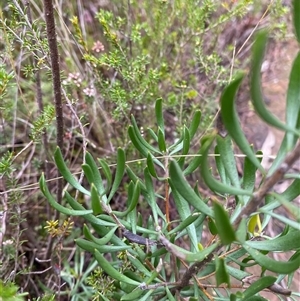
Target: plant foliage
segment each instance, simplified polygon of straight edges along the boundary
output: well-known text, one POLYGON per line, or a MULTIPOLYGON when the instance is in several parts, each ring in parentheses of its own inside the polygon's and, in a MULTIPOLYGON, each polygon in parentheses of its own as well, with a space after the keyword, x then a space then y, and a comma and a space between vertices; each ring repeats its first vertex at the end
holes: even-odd
MULTIPOLYGON (((107 279, 107 290, 98 288, 98 297, 103 300, 175 300, 176 294, 184 298, 211 300, 212 291, 218 296, 215 300, 266 300, 259 294, 265 289, 279 295, 290 295, 293 299, 297 294, 277 284, 284 277, 291 278, 300 265, 300 217, 291 209, 291 218, 280 217, 274 210, 280 206, 294 209, 292 201, 300 195, 299 176, 291 174, 292 181, 284 192, 279 194, 273 191, 276 182, 282 179, 295 160, 299 151, 298 139, 300 134, 299 119, 299 76, 294 70, 299 63, 296 57, 291 74, 286 112, 287 124, 279 123, 268 111, 261 100, 259 73, 263 52, 256 50, 265 45, 267 36, 265 32, 257 34, 253 48, 251 89, 254 108, 263 120, 285 131, 286 135, 279 152, 281 161, 275 160, 270 170, 264 170, 256 153, 243 134, 235 108, 235 96, 243 77, 239 74, 224 90, 220 100, 222 118, 229 135, 224 137, 215 131, 202 138, 199 148, 190 161, 187 157, 201 120, 201 111, 196 111, 189 124, 183 126, 180 139, 170 146, 167 141, 163 115, 163 99, 156 100, 155 111, 157 126, 156 131, 151 129, 152 142, 147 141, 142 134, 133 115, 128 131, 131 142, 139 153, 143 167, 143 178, 135 173, 126 162, 124 150, 119 149, 117 155, 117 166, 115 174, 103 159, 99 159, 100 167, 88 152, 82 168, 89 185, 84 187, 74 177, 68 168, 58 147, 54 156, 57 167, 67 183, 88 197, 90 205, 88 209, 65 191, 65 204, 58 204, 49 192, 43 174, 40 180, 40 188, 52 206, 57 210, 69 216, 82 216, 86 221, 83 231, 84 238, 76 239, 77 246, 91 253, 104 273, 100 277, 107 279), (128 181, 126 209, 122 210, 113 210, 110 203, 123 181, 128 181), (271 237, 263 233, 271 218, 283 221, 286 226, 277 237, 271 237), (189 183, 188 178, 190 174, 199 174, 211 192, 209 198, 201 196, 198 183, 189 183), (237 172, 233 143, 245 154, 243 175, 237 172), (273 259, 271 255, 275 252, 294 252, 288 260, 273 259), (149 208, 149 215, 147 219, 141 217, 138 206, 141 201, 149 208), (239 292, 234 293, 229 290, 233 277, 241 283, 239 292), (259 266, 260 275, 253 275, 246 269, 250 266, 259 266), (212 150, 212 145, 216 145, 215 165, 208 157, 212 150), (216 285, 209 286, 207 280, 214 273, 216 285), (207 221, 211 240, 205 239, 207 221), (174 201, 176 214, 171 214, 170 207, 174 201), (274 276, 267 276, 268 271, 275 272, 274 276), (216 171, 210 167, 216 165, 216 171)), ((104 16, 99 16, 109 39, 118 48, 116 37, 105 27, 104 16)), ((300 20, 297 13, 294 20, 300 20)))

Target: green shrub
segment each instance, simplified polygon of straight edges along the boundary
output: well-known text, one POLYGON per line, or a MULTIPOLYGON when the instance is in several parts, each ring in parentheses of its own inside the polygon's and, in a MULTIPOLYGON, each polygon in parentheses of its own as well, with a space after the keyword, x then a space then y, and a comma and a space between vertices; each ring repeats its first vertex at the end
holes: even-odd
MULTIPOLYGON (((148 131, 153 143, 146 141, 132 116, 128 132, 132 144, 140 154, 140 161, 143 167, 143 176, 137 175, 126 161, 124 149, 118 149, 115 175, 106 160, 98 159, 98 164, 88 152, 82 167, 89 188, 81 185, 67 167, 60 150, 56 150, 54 157, 57 166, 64 179, 79 192, 88 197, 90 205, 88 210, 66 191, 64 197, 66 205, 58 204, 48 189, 43 175, 40 180, 41 191, 56 210, 68 216, 82 216, 86 221, 83 230, 84 238, 77 238, 76 243, 80 248, 93 254, 99 266, 89 278, 89 284, 95 288, 99 300, 174 300, 186 298, 193 300, 266 300, 261 294, 266 289, 279 296, 288 294, 293 301, 299 294, 281 286, 279 282, 286 277, 288 285, 292 281, 294 272, 300 267, 300 218, 299 211, 292 201, 300 195, 300 175, 287 173, 299 156, 300 117, 299 84, 300 52, 296 58, 292 68, 287 96, 286 123, 282 123, 267 110, 261 93, 260 72, 267 36, 265 32, 260 32, 256 37, 253 49, 250 85, 253 106, 263 121, 286 132, 285 137, 276 158, 268 172, 261 165, 262 152, 255 152, 244 136, 235 108, 235 96, 244 75, 237 75, 224 90, 220 100, 222 120, 228 135, 214 131, 202 138, 198 151, 193 154, 190 148, 201 120, 200 110, 195 112, 190 124, 183 126, 180 139, 172 145, 167 144, 163 112, 163 99, 157 99, 155 109, 157 129, 148 131), (126 209, 113 211, 110 204, 123 182, 128 180, 126 209), (270 237, 263 232, 271 219, 280 220, 286 227, 275 237, 270 237), (189 184, 188 177, 199 174, 210 192, 208 199, 200 194, 198 183, 189 184), (242 175, 238 174, 233 141, 244 154, 242 175), (284 193, 275 193, 274 185, 281 179, 285 181, 292 179, 284 193), (269 256, 276 252, 286 253, 293 252, 286 260, 276 260, 269 256), (149 216, 142 216, 139 211, 140 201, 149 207, 149 216), (290 213, 291 217, 280 216, 274 209, 284 206, 290 213), (240 284, 237 291, 230 290, 234 278, 240 284), (254 275, 246 269, 257 265, 258 274, 254 275), (175 216, 170 211, 171 202, 174 202, 175 216), (213 158, 208 159, 212 151, 214 146, 213 158), (216 278, 211 284, 211 275, 216 278)), ((294 10, 297 39, 300 40, 299 32, 300 20, 299 11, 294 10)))
MULTIPOLYGON (((91 1, 85 1, 81 7, 77 1, 55 1, 56 30, 61 63, 62 88, 64 105, 64 117, 60 106, 54 106, 52 94, 56 96, 61 89, 51 87, 51 54, 47 39, 42 1, 27 1, 7 0, 0 9, 0 46, 1 50, 0 75, 0 116, 1 120, 0 147, 0 199, 0 219, 3 225, 0 234, 1 255, 0 274, 9 289, 10 280, 15 281, 12 298, 18 298, 17 289, 30 291, 30 297, 39 295, 38 300, 54 300, 55 296, 69 297, 73 300, 87 300, 94 294, 104 299, 155 299, 166 295, 171 300, 176 288, 182 296, 205 297, 205 287, 211 295, 213 288, 209 288, 207 276, 216 271, 216 285, 229 284, 231 262, 240 260, 230 253, 235 246, 245 251, 246 241, 262 232, 269 219, 255 213, 255 208, 247 215, 246 224, 240 224, 241 206, 249 201, 242 193, 251 191, 255 167, 261 168, 247 143, 227 125, 230 136, 250 159, 245 160, 245 171, 251 170, 249 183, 224 163, 234 163, 229 136, 224 139, 212 133, 202 139, 200 149, 197 134, 203 129, 208 131, 216 109, 215 99, 221 88, 230 83, 233 71, 245 67, 247 60, 239 61, 234 50, 243 51, 245 44, 236 46, 233 39, 218 49, 218 40, 227 37, 226 30, 232 24, 249 16, 266 8, 261 1, 162 1, 109 1, 109 9, 100 9, 95 20, 84 23, 85 13, 91 1), (60 192, 56 196, 59 205, 47 194, 53 207, 67 214, 83 215, 87 222, 84 228, 85 239, 78 238, 78 233, 72 230, 72 219, 61 222, 56 210, 54 221, 50 220, 53 213, 48 203, 42 207, 39 196, 28 193, 38 187, 37 177, 43 169, 48 182, 55 177, 51 161, 57 138, 68 140, 63 150, 64 164, 57 149, 55 156, 60 170, 75 187, 76 196, 65 194, 65 198, 74 208, 59 202, 60 192), (234 190, 216 184, 208 172, 206 157, 213 139, 217 141, 215 162, 217 170, 223 184, 232 185, 234 190), (168 125, 164 125, 162 106, 176 115, 181 135, 174 145, 169 145, 170 138, 177 138, 178 132, 170 137, 168 125), (88 253, 78 247, 72 263, 64 262, 60 247, 73 241, 74 236, 79 246, 93 254, 91 262, 87 262, 88 253), (67 163, 74 175, 82 163, 81 152, 84 156, 83 170, 90 185, 84 191, 63 166, 67 163), (207 186, 212 189, 212 196, 206 199, 197 189, 198 168, 207 186), (111 203, 122 194, 128 195, 127 210, 113 210, 111 203), (40 271, 39 254, 45 259, 51 257, 55 273, 47 275, 48 268, 40 271), (103 151, 109 158, 95 162, 90 153, 85 154, 86 144, 94 153, 103 151), (112 154, 115 145, 126 146, 127 159, 137 159, 139 164, 134 165, 125 160, 124 151, 112 154), (137 124, 152 128, 156 113, 158 129, 143 133, 137 124), (22 251, 44 245, 47 252, 40 254, 22 251), (85 198, 92 199, 90 211, 82 206, 85 198), (117 171, 109 165, 114 156, 118 157, 117 171), (93 269, 103 257, 110 263, 93 269), (232 232, 238 227, 244 227, 239 237, 232 232), (205 236, 218 234, 212 244, 205 236), (46 239, 44 228, 55 238, 46 239), (149 208, 149 220, 145 221, 145 208, 149 208), (235 194, 237 208, 230 208, 235 194), (64 121, 67 132, 59 131, 64 121), (192 119, 195 108, 201 108, 202 115, 197 111, 192 119), (129 144, 125 134, 129 124, 129 144), (153 112, 154 99, 159 99, 153 112), (225 203, 223 212, 218 202, 225 203), (193 280, 193 272, 201 278, 193 280), (247 236, 243 241, 243 234, 246 230, 247 236), (51 295, 41 295, 50 290, 51 295), (47 218, 48 226, 42 227, 47 218), (54 119, 60 126, 54 127, 54 119), (192 183, 193 191, 186 181, 192 183), (26 239, 30 240, 28 249, 26 239), (97 171, 101 167, 100 177, 97 171)), ((285 22, 278 21, 288 10, 278 1, 274 1, 266 7, 271 22, 267 21, 269 29, 278 25, 280 35, 285 33, 285 22)), ((287 133, 285 141, 269 174, 274 172, 286 155, 286 147, 293 147, 297 134, 287 133)), ((296 183, 279 201, 293 212, 294 206, 286 201, 297 194, 296 183)), ((296 110, 295 105, 289 105, 288 128, 300 128, 294 124, 296 110)), ((227 89, 225 95, 232 93, 241 80, 238 76, 227 89)), ((245 253, 240 270, 250 264, 251 254, 245 253)), ((224 124, 230 114, 225 108, 233 108, 226 103, 223 108, 224 124)), ((246 272, 234 276, 250 283, 255 278, 245 278, 246 272)), ((214 293, 226 295, 226 290, 217 288, 214 293)), ((295 237, 286 228, 288 241, 295 237)), ((41 181, 43 191, 47 192, 45 182, 41 181)))
POLYGON ((0 280, 0 297, 2 301, 23 301, 25 296, 27 295, 27 293, 19 294, 18 291, 18 287, 14 284, 10 282, 4 284, 2 280, 0 280))

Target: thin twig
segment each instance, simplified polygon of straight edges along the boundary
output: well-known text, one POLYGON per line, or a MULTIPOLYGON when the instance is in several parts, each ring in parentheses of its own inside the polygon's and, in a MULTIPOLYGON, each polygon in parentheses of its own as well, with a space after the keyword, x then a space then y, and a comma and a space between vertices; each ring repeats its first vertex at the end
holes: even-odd
POLYGON ((242 51, 244 47, 252 36, 258 27, 261 22, 262 22, 265 17, 267 13, 270 9, 274 1, 275 0, 272 0, 257 23, 247 38, 240 48, 237 53, 238 56, 241 51, 242 51))
MULTIPOLYGON (((72 113, 76 120, 78 124, 79 128, 81 132, 82 138, 83 159, 83 164, 85 164, 85 159, 87 151, 87 141, 83 126, 77 114, 72 105, 72 103, 70 99, 69 99, 65 90, 63 88, 62 91, 67 102, 68 107, 72 113)), ((83 170, 80 174, 79 181, 79 183, 82 183, 84 175, 84 174, 83 170)), ((76 198, 77 200, 79 191, 78 190, 76 191, 75 200, 76 198)))

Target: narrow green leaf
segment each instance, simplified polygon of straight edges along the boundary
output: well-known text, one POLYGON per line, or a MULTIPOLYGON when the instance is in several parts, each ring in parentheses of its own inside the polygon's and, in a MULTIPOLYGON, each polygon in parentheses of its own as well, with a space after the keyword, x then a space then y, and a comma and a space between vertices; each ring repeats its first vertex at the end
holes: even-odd
MULTIPOLYGON (((177 233, 175 240, 185 235, 186 235, 186 226, 184 229, 183 226, 184 224, 190 220, 193 216, 193 215, 197 214, 198 218, 195 220, 194 225, 195 226, 198 238, 198 241, 201 241, 202 234, 205 218, 206 220, 206 215, 196 211, 196 212, 181 223, 178 227, 176 227, 169 232, 170 236, 172 231, 172 233, 177 233), (178 229, 178 232, 177 230, 175 231, 173 230, 178 229), (179 230, 180 232, 178 233, 179 230)), ((199 242, 198 245, 198 249, 196 250, 202 250, 200 249, 199 248, 199 242)))
MULTIPOLYGON (((134 268, 143 274, 148 277, 151 277, 152 275, 152 271, 149 271, 144 263, 145 257, 146 259, 146 255, 143 251, 142 253, 143 255, 138 257, 128 256, 128 259, 134 268), (142 263, 141 261, 142 259, 142 263)), ((139 248, 140 247, 136 246, 137 250, 139 250, 139 248)))
MULTIPOLYGON (((123 292, 127 294, 132 292, 132 291, 137 287, 123 282, 120 283, 120 288, 123 292)), ((126 270, 125 269, 124 274, 127 276, 132 279, 142 282, 142 279, 136 279, 137 274, 132 275, 132 270, 130 274, 131 275, 127 275, 128 270, 126 270)))
POLYGON ((114 235, 115 232, 118 227, 115 227, 110 230, 106 235, 101 238, 96 238, 90 231, 86 224, 85 224, 83 228, 83 233, 85 237, 89 240, 90 240, 96 244, 100 246, 108 244, 111 240, 114 235))
POLYGON ((262 31, 257 34, 255 42, 252 48, 252 62, 251 67, 250 90, 252 103, 255 110, 262 120, 271 125, 275 127, 284 131, 290 131, 300 137, 300 133, 293 128, 290 127, 281 122, 278 118, 269 111, 266 107, 263 96, 261 90, 261 67, 263 59, 263 55, 265 52, 267 37, 267 32, 262 31))
MULTIPOLYGON (((149 227, 137 226, 136 228, 137 232, 139 232, 143 234, 147 234, 153 236, 157 236, 157 231, 153 230, 155 229, 153 224, 152 216, 149 216, 149 217, 147 221, 151 220, 150 221, 148 224, 149 227)), ((108 215, 99 215, 98 218, 104 221, 114 222, 114 218, 108 215)), ((130 223, 123 219, 119 219, 120 223, 127 229, 131 229, 132 227, 132 225, 130 223)), ((111 225, 110 223, 109 227, 116 226, 116 224, 111 225)))
POLYGON ((105 258, 99 251, 95 250, 94 254, 96 259, 99 264, 99 265, 109 276, 118 281, 127 283, 132 285, 136 285, 136 286, 140 285, 140 283, 126 276, 115 269, 110 262, 108 262, 105 258))
POLYGON ((98 215, 103 213, 102 205, 101 204, 101 200, 99 196, 98 192, 93 183, 91 186, 91 205, 93 212, 94 215, 98 215))
POLYGON ((103 294, 99 292, 99 296, 101 296, 102 301, 112 301, 110 300, 103 295, 103 294))
POLYGON ((84 224, 83 227, 83 234, 86 239, 91 240, 92 240, 93 236, 86 224, 84 224))
MULTIPOLYGON (((129 126, 128 129, 128 134, 130 138, 131 141, 137 150, 141 153, 144 158, 148 158, 147 157, 149 151, 137 138, 135 134, 134 130, 132 126, 129 126)), ((153 160, 156 164, 164 169, 164 167, 162 163, 160 161, 153 157, 153 160)), ((162 153, 160 152, 158 153, 162 155, 162 153)))
POLYGON ((146 283, 149 284, 153 283, 156 278, 157 280, 157 277, 159 274, 160 273, 155 270, 157 269, 154 269, 151 274, 150 277, 149 276, 147 280, 146 278, 146 283))
POLYGON ((140 130, 137 125, 136 121, 133 115, 131 117, 131 121, 134 133, 139 142, 146 148, 147 152, 150 151, 156 153, 162 154, 159 150, 155 148, 146 141, 142 135, 141 136, 140 130))
POLYGON ((148 151, 146 147, 138 140, 135 134, 134 130, 132 126, 129 126, 128 129, 128 134, 130 138, 131 141, 136 149, 146 158, 147 156, 148 151))
POLYGON ((284 175, 284 179, 300 179, 300 174, 294 173, 287 173, 284 175))
MULTIPOLYGON (((255 186, 255 182, 256 176, 257 167, 250 161, 248 157, 245 157, 244 161, 244 165, 242 183, 242 188, 249 191, 253 191, 255 186)), ((243 198, 244 204, 242 205, 246 205, 247 203, 250 199, 251 198, 247 196, 243 198)), ((255 154, 258 155, 262 155, 262 153, 263 152, 259 151, 255 154)), ((261 163, 262 158, 258 158, 258 159, 261 163)))
POLYGON ((201 251, 200 252, 192 253, 187 254, 186 259, 186 261, 191 262, 195 262, 202 261, 210 254, 215 250, 218 245, 218 243, 214 243, 216 244, 213 244, 201 251))
POLYGON ((205 204, 205 202, 201 199, 199 197, 194 191, 188 183, 186 179, 184 177, 180 168, 179 167, 177 162, 171 160, 169 173, 170 177, 170 180, 175 188, 176 187, 177 187, 179 194, 182 195, 185 200, 196 209, 205 214, 212 217, 213 216, 213 212, 211 208, 205 204))
POLYGON ((183 148, 182 153, 183 155, 187 155, 189 151, 190 147, 190 141, 191 139, 189 129, 185 126, 184 125, 183 132, 184 137, 183 140, 183 148))
POLYGON ((291 185, 281 194, 280 195, 288 201, 292 201, 293 200, 300 195, 300 179, 295 179, 291 185))
POLYGON ((119 148, 117 152, 117 165, 114 182, 113 183, 112 188, 109 195, 107 199, 107 203, 110 201, 116 192, 120 185, 124 175, 125 167, 126 162, 125 153, 123 149, 119 148))
POLYGON ((250 276, 250 274, 240 269, 235 268, 230 265, 226 265, 227 272, 233 277, 238 280, 242 281, 242 279, 246 278, 244 277, 250 276))
POLYGON ((183 134, 182 134, 178 141, 170 147, 169 146, 168 151, 170 156, 175 154, 181 151, 183 147, 183 134))
MULTIPOLYGON (((287 201, 290 202, 300 195, 300 179, 295 179, 291 185, 282 193, 279 195, 287 201)), ((274 202, 271 202, 262 207, 261 209, 266 211, 270 211, 280 206, 281 205, 280 202, 276 201, 272 201, 274 202)))
POLYGON ((185 229, 190 225, 196 221, 198 219, 203 219, 204 222, 205 215, 199 213, 195 213, 191 215, 184 220, 176 227, 169 232, 169 235, 171 235, 181 231, 185 229))
POLYGON ((163 133, 164 133, 164 125, 163 110, 162 106, 163 100, 164 99, 160 98, 156 100, 155 107, 155 111, 157 123, 158 127, 161 128, 163 133))
POLYGON ((263 209, 259 209, 260 212, 264 213, 273 217, 284 223, 286 225, 288 225, 300 231, 300 223, 292 220, 281 215, 268 211, 267 211, 263 209))
POLYGON ((165 153, 166 151, 166 146, 165 137, 163 131, 162 132, 161 128, 158 128, 158 145, 161 152, 165 153))
POLYGON ((158 138, 156 134, 151 128, 147 128, 147 130, 150 135, 154 140, 154 141, 158 142, 158 138))
POLYGON ((132 226, 131 229, 132 232, 135 233, 138 231, 136 229, 138 225, 140 228, 142 225, 142 223, 139 223, 139 216, 137 212, 137 208, 135 207, 134 209, 127 214, 127 220, 131 225, 132 226))
POLYGON ((270 240, 256 241, 248 241, 244 244, 258 250, 273 251, 279 251, 283 252, 287 251, 296 250, 300 248, 300 231, 296 230, 292 228, 286 235, 275 238, 270 240))
POLYGON ((247 140, 239 122, 238 115, 235 108, 235 98, 237 90, 241 83, 243 76, 240 75, 235 78, 224 90, 220 99, 221 111, 222 120, 228 132, 232 138, 238 146, 248 157, 251 162, 264 174, 265 172, 259 161, 256 157, 247 140))
POLYGON ((183 132, 183 143, 182 154, 183 156, 178 160, 179 165, 183 165, 185 161, 185 155, 187 155, 190 148, 190 134, 188 128, 185 126, 184 125, 183 132))
MULTIPOLYGON (((92 223, 92 225, 94 229, 99 236, 103 238, 104 237, 108 234, 110 230, 108 229, 112 229, 117 226, 115 225, 112 227, 103 226, 98 224, 92 223)), ((110 240, 111 244, 112 244, 116 246, 127 246, 127 244, 120 238, 118 236, 114 234, 111 238, 110 240)))
POLYGON ((129 166, 127 164, 126 168, 126 172, 128 175, 131 181, 133 181, 135 184, 138 180, 139 181, 141 190, 144 192, 148 191, 147 190, 146 187, 140 178, 135 175, 135 174, 129 166))
POLYGON ((236 239, 235 236, 235 232, 232 226, 231 225, 228 214, 224 208, 221 204, 215 201, 213 205, 215 218, 215 222, 218 232, 220 238, 222 242, 222 244, 227 245, 231 243, 236 239))
POLYGON ((299 0, 293 0, 293 7, 292 12, 293 10, 293 21, 295 32, 296 37, 298 42, 300 43, 300 4, 299 0))
MULTIPOLYGON (((82 164, 82 169, 84 172, 84 174, 90 185, 94 184, 95 189, 96 187, 94 180, 95 181, 97 182, 97 180, 94 176, 94 174, 90 165, 86 164, 82 164)), ((102 197, 102 198, 105 203, 107 199, 106 196, 107 191, 108 193, 108 188, 105 189, 103 186, 103 182, 98 182, 98 186, 97 193, 98 193, 103 196, 102 197)))
POLYGON ((149 299, 152 294, 153 294, 154 290, 155 289, 152 289, 148 290, 146 294, 142 297, 139 298, 139 301, 147 301, 152 299, 149 299))
MULTIPOLYGON (((84 215, 84 218, 92 223, 96 225, 112 227, 116 225, 115 224, 111 222, 107 222, 100 219, 99 219, 92 214, 92 210, 87 210, 91 213, 90 214, 84 215)), ((74 211, 82 210, 86 210, 84 207, 73 198, 72 198, 68 192, 65 192, 65 196, 67 201, 72 208, 76 210, 74 211)))
POLYGON ((224 138, 219 135, 217 135, 216 139, 218 147, 218 149, 220 153, 220 157, 222 161, 226 171, 226 173, 230 179, 231 183, 234 187, 240 188, 240 182, 236 166, 236 163, 232 147, 231 139, 229 135, 224 138))
POLYGON ((141 182, 137 181, 134 186, 132 197, 128 192, 128 200, 127 204, 128 208, 123 212, 117 211, 113 211, 114 214, 119 217, 124 217, 126 216, 136 208, 139 199, 140 193, 140 183, 141 182))
POLYGON ((168 287, 169 286, 166 286, 166 290, 168 299, 170 301, 176 301, 176 298, 175 300, 174 296, 170 291, 168 287))
MULTIPOLYGON (((298 117, 300 113, 300 71, 299 73, 300 67, 300 52, 298 52, 297 56, 293 63, 292 69, 290 74, 289 83, 287 94, 286 115, 286 122, 287 126, 291 127, 296 129, 298 117)), ((294 146, 294 142, 296 137, 291 132, 287 132, 287 150, 290 151, 294 146)))
POLYGON ((130 249, 132 247, 125 245, 120 246, 110 245, 100 245, 94 242, 89 241, 81 238, 79 238, 75 240, 76 244, 81 248, 89 252, 93 253, 95 249, 102 253, 109 253, 118 252, 130 249))
MULTIPOLYGON (((279 168, 280 165, 284 160, 287 154, 289 153, 288 148, 288 144, 287 139, 288 133, 286 133, 283 139, 279 149, 276 155, 276 157, 268 171, 267 177, 268 176, 272 175, 277 168, 279 168)), ((299 111, 297 123, 296 128, 299 129, 300 129, 300 111, 299 111)), ((294 136, 293 146, 295 146, 298 140, 298 138, 294 136)))
POLYGON ((216 278, 217 286, 218 286, 223 283, 227 284, 230 289, 230 279, 229 275, 227 271, 225 262, 223 258, 216 257, 215 261, 216 267, 216 278))
POLYGON ((240 223, 236 232, 236 237, 237 241, 238 241, 243 244, 245 242, 247 234, 247 222, 245 218, 242 218, 241 222, 240 223))
MULTIPOLYGON (((110 189, 112 184, 112 174, 109 166, 107 162, 103 159, 98 159, 98 161, 101 167, 105 177, 107 181, 107 189, 110 189)), ((96 184, 95 185, 97 188, 96 184)))
POLYGON ((155 193, 154 188, 152 181, 151 176, 147 167, 144 170, 144 176, 147 193, 149 197, 147 199, 152 210, 153 217, 156 225, 158 225, 158 207, 156 201, 155 193))
POLYGON ((190 174, 196 170, 200 165, 202 161, 202 155, 203 151, 201 147, 200 149, 193 159, 191 161, 183 172, 183 173, 185 176, 190 174))
POLYGON ((82 164, 82 168, 84 172, 84 174, 90 185, 91 184, 93 183, 93 174, 91 169, 89 165, 85 164, 82 164))
POLYGON ((145 293, 145 290, 142 290, 138 287, 136 287, 132 292, 121 297, 121 301, 126 301, 139 300, 139 297, 145 293))
POLYGON ((249 298, 260 292, 264 289, 269 287, 270 286, 275 283, 276 279, 276 277, 272 276, 265 276, 260 278, 249 286, 243 293, 243 298, 240 300, 245 300, 245 301, 249 298))
MULTIPOLYGON (((291 287, 291 284, 292 286, 294 280, 294 276, 295 272, 291 273, 290 273, 287 278, 286 286, 287 288, 291 287)), ((278 277, 278 281, 280 282, 284 279, 285 275, 281 275, 278 277)), ((299 298, 300 296, 300 291, 298 294, 299 298)), ((294 301, 296 301, 295 298, 294 301)))
POLYGON ((257 263, 258 264, 268 270, 273 272, 283 274, 287 274, 291 273, 296 270, 300 267, 300 255, 296 258, 291 261, 283 262, 285 261, 279 261, 272 259, 269 257, 250 247, 246 244, 242 245, 245 249, 253 258, 257 263))
POLYGON ((208 226, 209 230, 212 235, 217 235, 218 233, 218 231, 215 223, 209 216, 208 219, 208 226))
MULTIPOLYGON (((126 276, 141 283, 143 280, 143 276, 135 271, 131 270, 131 267, 129 267, 124 270, 125 277, 126 276)), ((135 288, 131 285, 127 285, 127 287, 131 287, 130 291, 131 291, 135 288)), ((137 249, 143 250, 138 247, 137 249)))
MULTIPOLYGON (((90 182, 94 184, 97 189, 99 194, 101 195, 105 193, 105 190, 103 184, 102 178, 97 165, 92 156, 89 152, 87 152, 85 158, 86 164, 89 165, 89 166, 92 171, 93 175, 93 180, 90 182)), ((108 188, 110 185, 109 183, 108 188)))
POLYGON ((64 214, 71 216, 82 216, 87 215, 92 213, 92 210, 84 210, 86 209, 81 210, 77 210, 69 209, 59 204, 53 197, 49 191, 47 186, 45 182, 45 178, 43 173, 42 175, 39 182, 40 188, 42 192, 47 199, 51 206, 58 211, 64 214))
MULTIPOLYGON (((300 112, 299 108, 296 108, 300 105, 299 94, 299 78, 297 79, 298 73, 292 76, 294 80, 288 84, 292 87, 289 87, 288 94, 287 104, 286 109, 287 107, 287 114, 293 115, 289 119, 288 115, 286 117, 287 120, 291 119, 291 121, 295 121, 292 119, 296 118, 296 123, 294 127, 299 130, 300 128, 300 112), (295 114, 297 114, 297 117, 293 116, 295 114), (297 81, 298 79, 298 86, 297 86, 297 81), (297 104, 293 104, 294 101, 297 104), (293 105, 289 105, 290 102, 293 105)), ((294 135, 290 132, 286 132, 276 156, 276 157, 271 166, 268 172, 268 177, 278 168, 285 158, 289 152, 296 144, 298 140, 298 137, 294 135)), ((299 58, 300 54, 299 53, 296 62, 298 66, 299 63, 299 58)), ((293 70, 291 71, 297 73, 297 70, 293 70)))
MULTIPOLYGON (((185 199, 183 199, 174 186, 170 180, 170 184, 172 191, 172 195, 173 195, 177 211, 179 214, 181 221, 182 221, 186 220, 190 215, 191 217, 191 212, 189 204, 185 199)), ((196 251, 198 249, 197 246, 198 243, 196 229, 194 224, 190 224, 186 229, 190 239, 193 247, 192 251, 196 251)))
POLYGON ((200 110, 196 110, 196 112, 195 112, 189 128, 190 139, 192 139, 196 133, 198 128, 200 124, 201 118, 201 112, 200 110))
POLYGON ((150 173, 152 177, 157 178, 158 178, 155 168, 152 158, 151 153, 148 152, 147 159, 147 166, 150 173))
POLYGON ((209 149, 213 141, 213 137, 211 137, 206 141, 204 142, 203 147, 203 152, 202 163, 200 167, 201 175, 207 186, 213 191, 223 194, 243 195, 247 195, 252 196, 252 192, 226 185, 215 179, 214 178, 211 173, 208 164, 208 157, 209 149))
POLYGON ((223 183, 227 185, 230 185, 230 180, 227 176, 226 171, 220 156, 219 148, 216 144, 215 148, 215 152, 214 152, 216 156, 215 158, 216 166, 222 182, 223 183))
POLYGON ((83 187, 74 177, 70 171, 67 167, 63 158, 61 151, 59 147, 57 147, 55 152, 54 155, 54 159, 58 169, 61 174, 66 181, 76 189, 84 194, 89 195, 90 195, 90 192, 83 187))
POLYGON ((284 207, 291 213, 291 216, 295 217, 298 222, 300 222, 300 213, 299 206, 297 206, 292 203, 288 201, 281 195, 274 192, 273 192, 268 195, 274 196, 275 199, 284 207))

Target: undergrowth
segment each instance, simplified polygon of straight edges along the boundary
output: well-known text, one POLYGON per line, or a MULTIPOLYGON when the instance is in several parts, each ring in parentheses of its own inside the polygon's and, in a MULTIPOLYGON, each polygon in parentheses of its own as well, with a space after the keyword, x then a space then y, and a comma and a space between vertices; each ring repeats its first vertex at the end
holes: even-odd
MULTIPOLYGON (((137 274, 138 282, 151 272, 147 295, 156 290, 171 297, 175 289, 166 285, 158 285, 155 279, 177 281, 182 271, 179 261, 186 260, 162 239, 175 243, 175 232, 188 216, 188 203, 182 213, 177 209, 181 196, 170 198, 170 206, 156 206, 151 198, 159 196, 167 202, 169 192, 177 191, 171 182, 168 187, 169 167, 177 152, 179 168, 185 168, 197 159, 196 153, 203 147, 205 134, 210 133, 218 112, 217 99, 222 89, 230 84, 236 71, 248 69, 248 53, 254 31, 266 26, 274 39, 282 38, 287 32, 287 9, 279 0, 266 3, 259 1, 166 1, 112 1, 99 5, 89 1, 54 2, 59 59, 58 70, 61 80, 56 83, 62 86, 53 91, 53 50, 49 36, 49 26, 44 17, 44 10, 48 1, 3 1, 0 13, 0 120, 0 171, 1 223, 0 242, 1 248, 0 295, 5 301, 12 297, 22 299, 26 293, 31 300, 77 299, 86 300, 93 295, 111 299, 114 290, 118 289, 116 299, 122 298, 120 291, 130 293, 131 288, 111 278, 108 272, 97 266, 97 262, 73 244, 83 228, 88 231, 81 217, 68 218, 54 210, 39 192, 38 181, 43 172, 51 194, 56 192, 61 207, 65 202, 59 200, 61 193, 58 189, 56 162, 58 140, 64 141, 60 148, 67 166, 83 186, 90 184, 81 166, 86 166, 89 156, 101 158, 99 162, 108 186, 99 194, 108 193, 113 176, 118 170, 121 148, 126 156, 127 171, 110 204, 101 203, 104 208, 92 208, 106 213, 105 229, 99 230, 102 234, 109 229, 109 235, 123 246, 118 254, 106 259, 124 263, 121 267, 114 264, 119 273, 136 272, 137 266, 132 265, 132 256, 138 254, 147 261, 147 274, 137 274), (135 197, 149 189, 155 194, 141 199, 135 216, 130 212, 129 219, 147 231, 141 236, 136 229, 128 227, 128 221, 116 219, 111 230, 113 215, 107 205, 119 213, 129 204, 128 194, 133 193, 135 197), (149 245, 148 233, 155 242, 161 236, 164 251, 157 250, 159 254, 164 252, 174 267, 175 276, 157 259, 148 258, 149 245), (58 90, 62 92, 63 106, 56 105, 58 90), (116 229, 127 238, 125 242, 114 235, 116 229), (195 111, 201 109, 202 117, 195 121, 195 111), (163 169, 156 173, 155 163, 163 169), (152 216, 145 225, 145 216, 152 216), (57 125, 64 126, 63 134, 57 125), (146 177, 146 188, 141 184, 146 177), (148 242, 139 246, 140 240, 148 242), (124 234, 124 225, 129 232, 124 234), (64 115, 58 119, 58 112, 64 115), (158 131, 153 130, 157 123, 158 131)), ((185 233, 181 228, 180 243, 183 250, 189 243, 185 236, 192 235, 191 253, 207 247, 189 230, 185 233)), ((71 187, 73 183, 64 187, 80 204, 89 206, 89 194, 71 187)), ((205 211, 208 224, 212 224, 214 215, 205 211)), ((193 185, 198 178, 193 172, 189 179, 193 185)), ((224 262, 216 260, 217 267, 223 269, 224 262)), ((190 212, 193 220, 195 216, 195 208, 190 212)), ((203 227, 198 218, 197 227, 203 227)))

